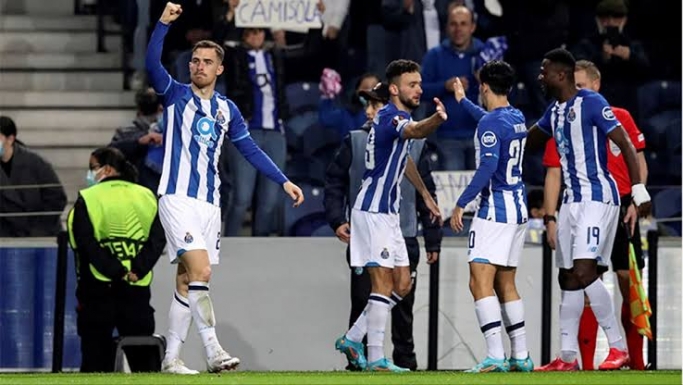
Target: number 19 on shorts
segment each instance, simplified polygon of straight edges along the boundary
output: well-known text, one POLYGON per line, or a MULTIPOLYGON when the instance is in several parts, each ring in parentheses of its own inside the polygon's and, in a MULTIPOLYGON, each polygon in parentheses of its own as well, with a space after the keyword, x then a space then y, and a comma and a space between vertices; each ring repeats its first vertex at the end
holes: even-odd
POLYGON ((598 227, 592 226, 594 227, 588 227, 587 230, 587 245, 591 245, 598 246, 600 242, 600 231, 599 227, 598 227))

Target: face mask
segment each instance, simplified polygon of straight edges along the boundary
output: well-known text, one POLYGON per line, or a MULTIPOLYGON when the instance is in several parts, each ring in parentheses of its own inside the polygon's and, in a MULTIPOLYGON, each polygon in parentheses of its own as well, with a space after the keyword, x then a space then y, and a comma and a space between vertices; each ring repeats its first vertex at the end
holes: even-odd
POLYGON ((98 172, 94 172, 93 170, 88 170, 87 174, 86 175, 86 182, 88 187, 90 187, 97 184, 100 181, 96 179, 97 175, 98 174, 100 169, 98 169, 98 172))

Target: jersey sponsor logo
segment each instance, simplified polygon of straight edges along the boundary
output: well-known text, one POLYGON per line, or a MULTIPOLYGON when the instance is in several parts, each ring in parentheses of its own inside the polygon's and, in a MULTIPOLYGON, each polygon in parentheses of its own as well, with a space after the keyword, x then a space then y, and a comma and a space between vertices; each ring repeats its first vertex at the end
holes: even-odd
MULTIPOLYGON (((196 129, 198 134, 194 135, 194 140, 205 145, 209 148, 213 148, 218 137, 214 126, 217 121, 208 117, 203 117, 196 123, 196 129)), ((225 120, 224 116, 222 120, 225 120)))
POLYGON ((565 136, 562 130, 562 128, 557 128, 555 132, 555 139, 558 152, 558 153, 563 154, 567 154, 569 150, 567 145, 567 141, 565 136))
POLYGON ((616 118, 611 108, 612 107, 606 106, 602 109, 602 115, 604 119, 609 120, 616 120, 616 118))
POLYGON ((572 122, 574 122, 576 118, 576 114, 573 108, 570 108, 567 115, 567 121, 571 123, 572 122))
POLYGON ((611 140, 609 140, 610 149, 611 153, 615 156, 619 156, 621 154, 621 150, 617 144, 611 140))
POLYGON ((481 138, 481 142, 484 147, 492 147, 496 145, 497 143, 497 139, 496 135, 492 132, 491 131, 488 131, 484 132, 481 138))

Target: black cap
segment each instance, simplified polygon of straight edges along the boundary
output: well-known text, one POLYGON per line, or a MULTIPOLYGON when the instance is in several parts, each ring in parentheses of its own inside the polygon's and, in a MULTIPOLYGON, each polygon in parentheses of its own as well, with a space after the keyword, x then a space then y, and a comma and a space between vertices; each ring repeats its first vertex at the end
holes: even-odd
POLYGON ((389 87, 387 84, 380 82, 374 87, 370 90, 362 90, 358 92, 359 97, 363 98, 367 100, 377 101, 383 103, 388 103, 389 99, 389 87))
POLYGON ((627 4, 625 0, 603 0, 598 3, 596 8, 596 12, 597 16, 602 17, 612 16, 617 17, 622 17, 627 16, 628 12, 628 8, 627 4))
POLYGON ((0 116, 0 134, 4 135, 5 136, 15 136, 16 138, 17 132, 16 125, 12 119, 6 116, 0 116))

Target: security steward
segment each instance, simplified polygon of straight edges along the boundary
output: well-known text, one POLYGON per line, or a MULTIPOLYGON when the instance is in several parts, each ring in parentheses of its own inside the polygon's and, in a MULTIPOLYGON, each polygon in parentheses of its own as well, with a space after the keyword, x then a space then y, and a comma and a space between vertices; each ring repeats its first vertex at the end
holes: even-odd
MULTIPOLYGON (((91 154, 87 179, 89 187, 80 191, 78 199, 68 216, 69 241, 76 257, 77 285, 77 327, 81 342, 82 362, 80 372, 114 372, 114 353, 113 332, 116 328, 119 336, 151 336, 155 331, 154 309, 150 306, 152 270, 165 245, 165 237, 157 212, 157 199, 150 190, 137 184, 137 170, 116 148, 99 148, 91 154)), ((128 347, 125 352, 131 371, 158 371, 161 358, 150 347, 128 347)))
MULTIPOLYGON (((340 240, 348 244, 350 239, 349 212, 357 196, 365 169, 365 154, 367 139, 375 115, 389 100, 388 86, 380 82, 374 89, 359 91, 360 100, 364 104, 368 120, 360 129, 351 131, 344 139, 336 153, 326 172, 324 196, 324 204, 327 221, 340 240)), ((412 282, 412 290, 392 310, 392 325, 393 361, 397 366, 416 370, 417 362, 414 351, 413 328, 413 307, 415 299, 416 273, 420 252, 417 236, 419 219, 423 226, 423 233, 427 255, 427 263, 433 263, 438 260, 442 237, 442 230, 439 221, 431 221, 429 210, 413 185, 405 177, 401 183, 400 222, 408 253, 412 282)), ((350 326, 354 323, 366 306, 371 290, 370 275, 362 268, 351 269, 351 299, 350 326)), ((436 201, 436 188, 431 175, 431 171, 423 140, 414 140, 410 152, 410 158, 418 160, 417 167, 421 177, 428 191, 436 201)), ((347 370, 360 370, 349 364, 347 370)), ((350 259, 348 246, 346 253, 348 263, 350 259)))

